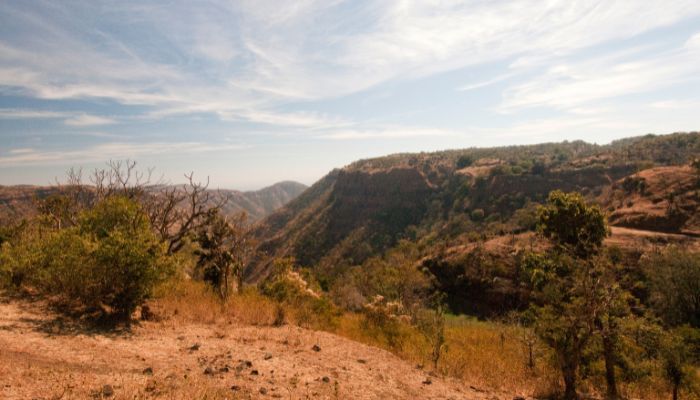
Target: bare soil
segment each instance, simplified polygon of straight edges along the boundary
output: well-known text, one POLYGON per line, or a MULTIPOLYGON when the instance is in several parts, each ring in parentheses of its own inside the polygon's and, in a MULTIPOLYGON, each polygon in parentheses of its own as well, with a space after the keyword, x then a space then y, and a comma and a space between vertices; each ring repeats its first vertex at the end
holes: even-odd
POLYGON ((272 327, 197 325, 178 325, 156 322, 144 322, 126 331, 97 332, 86 329, 53 313, 40 302, 9 298, 0 294, 0 399, 81 399, 90 398, 139 399, 145 398, 190 399, 282 398, 287 399, 484 399, 514 398, 505 394, 487 393, 458 381, 437 377, 380 349, 357 343, 328 333, 305 330, 294 326, 272 327))

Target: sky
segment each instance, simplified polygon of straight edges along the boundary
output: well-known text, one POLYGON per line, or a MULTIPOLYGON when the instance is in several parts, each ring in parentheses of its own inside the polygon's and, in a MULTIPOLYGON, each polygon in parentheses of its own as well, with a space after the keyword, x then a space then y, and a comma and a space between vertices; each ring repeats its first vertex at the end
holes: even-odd
POLYGON ((602 143, 628 136, 700 130, 700 0, 525 0, 403 1, 395 0, 73 1, 8 0, 0 2, 0 184, 50 184, 72 166, 86 171, 104 166, 108 160, 132 159, 177 184, 188 171, 220 188, 256 189, 285 179, 311 184, 332 169, 359 159, 394 153, 574 140, 602 143))

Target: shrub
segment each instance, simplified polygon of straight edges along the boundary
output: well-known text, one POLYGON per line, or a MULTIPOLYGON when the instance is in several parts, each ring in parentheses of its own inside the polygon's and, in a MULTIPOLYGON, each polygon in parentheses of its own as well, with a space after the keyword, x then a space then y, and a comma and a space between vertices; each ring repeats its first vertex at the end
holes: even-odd
POLYGON ((670 247, 663 252, 651 255, 644 260, 644 268, 650 284, 652 304, 656 310, 658 315, 671 325, 678 325, 689 324, 694 327, 700 327, 700 281, 700 255, 677 247, 670 247))
POLYGON ((317 283, 312 281, 309 273, 296 267, 291 259, 281 259, 275 261, 272 273, 260 287, 262 294, 278 302, 288 305, 292 311, 291 319, 299 325, 310 328, 323 329, 329 329, 335 326, 337 317, 341 314, 340 310, 328 299, 321 293, 317 283))
POLYGON ((476 209, 472 211, 470 215, 471 220, 474 221, 478 222, 483 220, 485 215, 485 213, 483 209, 476 209))
POLYGON ((83 312, 99 311, 104 318, 127 319, 139 304, 150 296, 155 284, 162 280, 171 269, 171 262, 164 247, 152 231, 147 217, 135 202, 121 197, 110 197, 97 204, 94 208, 81 213, 77 226, 59 230, 49 230, 38 225, 23 232, 22 240, 12 245, 3 246, 1 257, 15 285, 28 284, 46 294, 54 295, 59 302, 80 308, 83 312))
POLYGON ((457 163, 457 168, 460 169, 468 167, 472 165, 474 161, 473 157, 470 155, 463 155, 458 158, 457 163))

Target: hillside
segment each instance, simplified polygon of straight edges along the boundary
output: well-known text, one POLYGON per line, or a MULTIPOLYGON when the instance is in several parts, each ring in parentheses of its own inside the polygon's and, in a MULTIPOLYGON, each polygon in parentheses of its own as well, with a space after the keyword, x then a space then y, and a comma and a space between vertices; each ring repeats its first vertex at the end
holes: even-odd
MULTIPOLYGON (((229 214, 244 211, 248 214, 250 221, 255 222, 265 217, 294 199, 308 187, 300 183, 289 181, 283 181, 256 191, 218 190, 230 199, 224 208, 224 212, 229 214)), ((35 212, 34 200, 43 198, 57 192, 59 188, 51 186, 44 187, 24 185, 16 186, 0 186, 0 221, 4 218, 8 219, 31 215, 35 212)))
POLYGON ((385 351, 323 332, 311 331, 294 326, 277 327, 253 326, 228 322, 217 325, 169 322, 143 322, 127 335, 84 331, 53 313, 42 304, 0 297, 0 399, 116 398, 223 399, 293 398, 312 398, 393 399, 439 399, 452 398, 489 399, 511 399, 513 395, 485 392, 463 387, 463 382, 446 378, 428 377, 427 373, 385 351))
POLYGON ((604 207, 614 228, 607 243, 632 253, 660 242, 698 243, 697 233, 700 229, 697 172, 688 166, 689 161, 700 155, 700 134, 695 132, 658 136, 650 135, 618 141, 605 146, 576 142, 396 155, 360 161, 331 172, 296 199, 258 224, 255 233, 261 241, 260 249, 265 255, 248 267, 249 282, 266 276, 272 257, 292 256, 300 265, 312 267, 328 288, 353 265, 361 265, 373 257, 381 256, 403 240, 414 244, 419 250, 418 262, 430 269, 448 293, 470 293, 473 302, 462 295, 451 302, 454 309, 479 314, 489 314, 501 309, 516 308, 525 302, 516 288, 515 254, 520 249, 532 246, 536 207, 552 190, 577 191, 604 207))

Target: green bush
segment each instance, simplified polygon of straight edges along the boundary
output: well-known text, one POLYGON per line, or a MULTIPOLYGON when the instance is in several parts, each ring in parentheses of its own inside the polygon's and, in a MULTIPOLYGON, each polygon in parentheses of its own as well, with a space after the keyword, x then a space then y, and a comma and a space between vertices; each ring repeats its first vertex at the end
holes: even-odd
POLYGON ((59 302, 75 307, 87 313, 98 311, 104 317, 119 319, 128 318, 138 305, 150 296, 154 286, 168 275, 171 269, 171 259, 166 254, 165 248, 152 231, 147 217, 136 203, 124 198, 114 197, 100 202, 92 209, 81 213, 78 226, 57 230, 48 229, 38 224, 22 233, 19 240, 4 245, 0 254, 4 273, 15 286, 26 285, 31 286, 43 293, 51 295, 59 302))
POLYGON ((472 211, 470 215, 472 221, 478 222, 483 220, 485 215, 485 213, 483 209, 476 209, 472 211))

